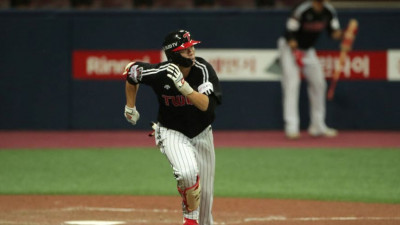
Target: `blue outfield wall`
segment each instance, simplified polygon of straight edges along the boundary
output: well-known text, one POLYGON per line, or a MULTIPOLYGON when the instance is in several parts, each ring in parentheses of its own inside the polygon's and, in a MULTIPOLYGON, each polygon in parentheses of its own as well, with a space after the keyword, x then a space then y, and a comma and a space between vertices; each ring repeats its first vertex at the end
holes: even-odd
MULTIPOLYGON (((71 54, 73 50, 159 50, 164 36, 167 32, 180 28, 188 29, 196 39, 203 41, 199 48, 245 48, 272 49, 276 48, 276 39, 281 35, 289 10, 198 10, 176 11, 166 10, 164 11, 100 11, 86 12, 64 11, 0 11, 0 25, 1 29, 0 42, 0 129, 39 129, 54 130, 77 129, 150 129, 149 121, 155 120, 157 108, 156 98, 148 87, 142 86, 139 93, 137 107, 141 114, 141 120, 137 126, 133 127, 124 120, 123 113, 125 101, 123 81, 91 81, 73 80, 72 75, 71 54)), ((400 82, 376 81, 343 81, 338 84, 334 101, 327 103, 327 124, 340 129, 375 129, 400 130, 400 82)), ((223 90, 223 105, 217 109, 217 119, 214 124, 214 129, 283 129, 280 82, 264 81, 244 82, 225 81, 221 83, 223 90)), ((400 29, 395 28, 400 20, 400 10, 375 11, 371 10, 340 10, 338 13, 343 27, 351 17, 357 18, 361 24, 355 50, 377 50, 400 49, 400 29)), ((303 82, 301 95, 300 112, 302 120, 302 128, 306 128, 308 121, 308 101, 303 82)), ((320 49, 331 50, 338 48, 338 43, 330 41, 325 34, 316 46, 320 49)))

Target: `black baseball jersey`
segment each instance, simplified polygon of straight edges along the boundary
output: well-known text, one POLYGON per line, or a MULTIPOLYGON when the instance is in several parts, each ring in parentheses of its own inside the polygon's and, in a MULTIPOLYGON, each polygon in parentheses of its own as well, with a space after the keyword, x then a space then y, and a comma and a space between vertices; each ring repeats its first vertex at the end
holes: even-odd
POLYGON ((286 26, 286 31, 285 36, 286 40, 293 39, 297 40, 300 49, 307 49, 314 46, 320 34, 326 29, 330 34, 335 30, 340 29, 340 26, 335 9, 328 3, 323 3, 323 8, 322 12, 315 12, 312 7, 312 1, 305 1, 294 8, 291 14, 291 16, 288 20, 286 26))
POLYGON ((164 62, 157 64, 152 64, 140 62, 135 62, 127 77, 127 81, 131 84, 137 84, 139 83, 151 86, 157 97, 159 104, 158 121, 163 126, 167 128, 176 130, 191 138, 195 137, 214 121, 215 117, 215 106, 221 104, 221 91, 218 78, 214 70, 210 64, 202 58, 196 57, 195 65, 191 67, 189 75, 185 79, 193 89, 208 96, 210 101, 208 109, 204 112, 195 107, 189 100, 178 91, 171 79, 167 77, 167 68, 170 62, 164 62))

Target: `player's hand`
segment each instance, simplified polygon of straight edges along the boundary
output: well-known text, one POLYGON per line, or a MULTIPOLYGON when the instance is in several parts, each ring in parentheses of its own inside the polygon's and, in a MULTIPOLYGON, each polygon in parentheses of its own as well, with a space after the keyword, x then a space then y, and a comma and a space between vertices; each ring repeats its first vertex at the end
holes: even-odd
POLYGON ((296 49, 297 50, 293 50, 293 54, 297 65, 301 68, 304 66, 303 57, 304 59, 304 52, 300 50, 296 49))
POLYGON ((132 107, 125 106, 125 110, 124 115, 128 122, 132 124, 133 125, 135 125, 138 120, 139 120, 140 116, 139 112, 136 109, 136 107, 130 108, 132 107))
POLYGON ((298 42, 294 39, 292 39, 288 41, 288 44, 290 48, 294 50, 298 48, 298 42))
POLYGON ((174 64, 170 63, 167 69, 167 75, 174 83, 177 89, 185 96, 186 96, 192 93, 193 91, 192 87, 187 83, 183 77, 183 75, 178 66, 174 64))

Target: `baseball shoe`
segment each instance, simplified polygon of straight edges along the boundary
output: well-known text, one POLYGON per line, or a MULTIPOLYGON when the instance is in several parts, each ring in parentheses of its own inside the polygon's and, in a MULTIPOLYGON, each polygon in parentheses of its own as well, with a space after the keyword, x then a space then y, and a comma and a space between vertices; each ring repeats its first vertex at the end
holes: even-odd
POLYGON ((300 133, 296 132, 286 132, 285 134, 287 139, 291 140, 295 140, 300 138, 300 133))
POLYGON ((308 130, 308 132, 311 136, 316 137, 321 137, 319 136, 328 137, 336 137, 338 135, 338 131, 336 129, 330 128, 327 127, 324 131, 320 131, 312 127, 311 126, 308 130))
POLYGON ((184 224, 182 225, 198 225, 197 221, 192 219, 184 218, 184 224))

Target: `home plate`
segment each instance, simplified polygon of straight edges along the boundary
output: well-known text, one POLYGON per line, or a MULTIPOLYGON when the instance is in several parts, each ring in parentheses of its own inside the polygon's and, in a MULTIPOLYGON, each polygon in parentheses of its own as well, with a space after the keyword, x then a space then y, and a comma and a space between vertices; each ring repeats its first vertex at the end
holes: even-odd
POLYGON ((119 221, 92 221, 87 220, 83 221, 68 221, 64 222, 65 224, 72 225, 115 225, 126 224, 125 222, 119 221))

